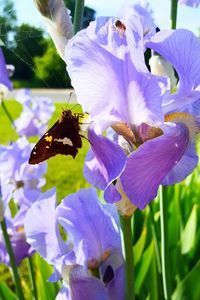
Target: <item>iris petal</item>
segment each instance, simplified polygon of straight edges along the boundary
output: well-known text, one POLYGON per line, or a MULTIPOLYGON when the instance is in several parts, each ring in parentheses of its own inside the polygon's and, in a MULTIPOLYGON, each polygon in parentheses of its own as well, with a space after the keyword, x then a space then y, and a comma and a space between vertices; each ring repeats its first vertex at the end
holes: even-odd
POLYGON ((159 185, 165 177, 182 157, 189 143, 189 134, 186 126, 182 124, 175 124, 172 126, 168 125, 165 133, 157 138, 148 141, 143 144, 134 152, 128 157, 126 168, 121 177, 121 182, 125 192, 134 205, 141 209, 142 209, 156 196, 159 185))

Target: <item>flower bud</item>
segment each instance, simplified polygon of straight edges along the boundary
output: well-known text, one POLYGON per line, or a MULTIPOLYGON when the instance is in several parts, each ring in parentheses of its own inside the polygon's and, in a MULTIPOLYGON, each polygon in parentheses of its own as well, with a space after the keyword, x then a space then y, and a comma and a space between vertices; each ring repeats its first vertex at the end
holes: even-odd
POLYGON ((170 82, 170 89, 171 89, 175 86, 177 82, 172 65, 168 62, 162 57, 159 55, 154 55, 150 58, 149 63, 151 69, 151 73, 155 75, 162 76, 166 76, 169 78, 170 82))
POLYGON ((59 54, 64 61, 64 51, 68 41, 73 35, 73 28, 71 19, 69 14, 69 10, 65 7, 63 0, 34 0, 35 3, 37 8, 44 18, 45 22, 46 22, 48 31, 54 43, 59 54))

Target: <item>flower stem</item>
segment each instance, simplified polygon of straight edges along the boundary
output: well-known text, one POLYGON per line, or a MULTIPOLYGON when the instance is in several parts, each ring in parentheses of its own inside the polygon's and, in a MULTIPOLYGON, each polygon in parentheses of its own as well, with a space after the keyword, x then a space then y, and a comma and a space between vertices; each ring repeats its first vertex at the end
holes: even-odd
POLYGON ((159 245, 158 238, 158 234, 154 218, 153 204, 151 202, 149 206, 150 210, 150 215, 151 223, 152 233, 155 244, 155 250, 157 265, 159 274, 163 273, 162 272, 161 265, 161 261, 159 245))
POLYGON ((29 257, 28 260, 28 264, 30 277, 31 281, 32 291, 34 298, 36 300, 38 299, 37 294, 37 289, 35 279, 35 275, 33 261, 33 257, 29 257))
POLYGON ((4 100, 2 98, 1 103, 2 107, 6 115, 11 123, 11 124, 15 129, 14 121, 5 104, 4 100))
POLYGON ((74 21, 74 34, 75 34, 80 30, 82 29, 82 25, 84 9, 84 0, 76 0, 75 4, 74 21))
POLYGON ((120 215, 120 219, 122 234, 122 245, 125 262, 125 269, 126 285, 125 296, 125 300, 133 300, 135 299, 134 288, 134 266, 133 247, 132 231, 131 226, 131 217, 121 216, 120 215))
POLYGON ((171 20, 170 18, 171 22, 171 29, 176 29, 177 17, 177 12, 178 0, 171 0, 171 20))
POLYGON ((16 263, 15 258, 11 244, 7 230, 7 228, 6 223, 4 218, 1 222, 1 226, 5 242, 6 246, 9 256, 10 260, 10 264, 12 268, 13 273, 16 286, 16 290, 19 298, 20 300, 24 300, 24 298, 21 285, 20 278, 18 272, 16 263))
POLYGON ((168 200, 166 196, 167 192, 167 187, 161 186, 160 189, 160 212, 161 232, 161 253, 162 273, 163 282, 164 298, 166 300, 170 300, 171 298, 171 286, 170 267, 169 255, 168 242, 168 235, 167 212, 168 214, 167 205, 167 200, 168 200))

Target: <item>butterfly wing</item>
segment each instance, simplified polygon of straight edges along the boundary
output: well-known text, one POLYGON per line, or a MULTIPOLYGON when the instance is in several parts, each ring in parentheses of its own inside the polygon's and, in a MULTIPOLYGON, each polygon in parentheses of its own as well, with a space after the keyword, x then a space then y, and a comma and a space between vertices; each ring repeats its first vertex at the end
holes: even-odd
POLYGON ((72 155, 74 159, 78 152, 78 148, 82 148, 82 142, 81 137, 79 133, 80 128, 79 125, 79 121, 78 117, 72 114, 70 110, 65 110, 62 114, 61 119, 59 120, 45 133, 32 150, 29 161, 30 164, 37 164, 50 158, 58 154, 72 155))

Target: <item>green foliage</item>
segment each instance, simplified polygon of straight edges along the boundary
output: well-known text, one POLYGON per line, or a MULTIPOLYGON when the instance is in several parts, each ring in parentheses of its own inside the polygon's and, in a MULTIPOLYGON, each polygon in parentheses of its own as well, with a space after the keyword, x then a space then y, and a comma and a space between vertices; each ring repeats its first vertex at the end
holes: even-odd
POLYGON ((66 70, 66 65, 63 60, 62 60, 58 54, 52 41, 48 39, 46 51, 43 56, 37 56, 34 58, 35 70, 35 78, 37 81, 39 78, 42 83, 47 87, 70 87, 70 80, 66 70))

